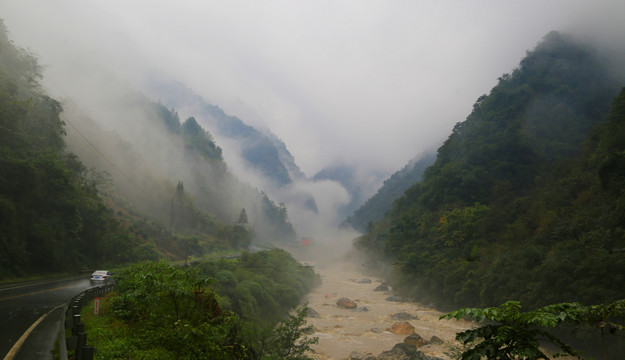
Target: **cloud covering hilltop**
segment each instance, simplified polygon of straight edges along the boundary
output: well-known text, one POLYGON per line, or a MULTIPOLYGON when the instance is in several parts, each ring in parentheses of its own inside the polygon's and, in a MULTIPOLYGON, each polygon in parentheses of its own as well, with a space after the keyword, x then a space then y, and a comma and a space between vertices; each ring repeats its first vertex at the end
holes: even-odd
POLYGON ((269 128, 286 143, 303 171, 310 176, 335 163, 352 163, 364 168, 394 172, 425 149, 438 146, 456 122, 463 120, 475 100, 494 85, 497 77, 510 70, 539 39, 551 30, 591 33, 602 39, 622 39, 623 25, 619 18, 625 11, 625 4, 619 1, 522 1, 438 2, 312 1, 296 2, 282 1, 174 2, 132 1, 34 1, 2 2, 0 10, 14 41, 35 50, 47 67, 48 79, 53 91, 62 91, 73 97, 81 97, 76 79, 69 76, 77 67, 91 69, 94 62, 101 63, 115 75, 140 88, 149 72, 158 69, 181 81, 212 103, 258 128, 269 128))

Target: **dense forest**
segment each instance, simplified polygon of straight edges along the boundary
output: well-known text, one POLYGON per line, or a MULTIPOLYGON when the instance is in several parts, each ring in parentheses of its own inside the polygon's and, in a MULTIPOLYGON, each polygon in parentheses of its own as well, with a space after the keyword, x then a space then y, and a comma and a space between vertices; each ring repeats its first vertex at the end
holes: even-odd
POLYGON ((254 237, 265 242, 294 241, 296 235, 283 204, 276 204, 266 194, 243 183, 229 172, 220 148, 193 116, 181 122, 177 112, 132 91, 117 94, 117 100, 108 102, 110 112, 126 127, 124 135, 114 129, 105 129, 69 98, 61 102, 48 96, 40 85, 43 69, 31 52, 18 47, 9 40, 6 27, 0 26, 0 280, 45 272, 59 273, 159 258, 181 259, 210 252, 247 248, 254 237))
POLYGON ((408 164, 385 180, 382 186, 378 191, 352 214, 341 223, 341 226, 350 226, 361 232, 366 232, 368 227, 373 223, 381 220, 392 207, 395 200, 401 197, 405 191, 413 185, 421 180, 424 170, 433 163, 436 155, 432 153, 428 153, 411 160, 408 164))
MULTIPOLYGON (((85 167, 76 156, 65 151, 65 125, 60 116, 63 108, 59 102, 45 95, 38 83, 43 71, 34 57, 28 52, 14 47, 9 41, 4 26, 0 24, 0 153, 0 273, 2 277, 27 273, 35 270, 46 271, 62 271, 80 267, 97 257, 107 260, 116 256, 117 251, 111 243, 120 239, 130 248, 139 246, 113 217, 98 192, 98 180, 96 175, 85 167)), ((134 257, 132 250, 125 256, 134 257)))
POLYGON ((454 127, 453 132, 438 150, 436 162, 425 171, 424 178, 406 191, 386 217, 370 228, 368 232, 357 240, 357 246, 372 255, 384 253, 394 263, 389 266, 393 284, 406 295, 445 308, 467 306, 495 306, 510 300, 517 300, 530 309, 558 302, 575 301, 585 304, 607 303, 625 297, 625 289, 620 285, 625 278, 625 225, 624 201, 625 93, 599 52, 563 34, 551 32, 527 55, 512 73, 503 75, 490 93, 479 98, 468 118, 454 127))

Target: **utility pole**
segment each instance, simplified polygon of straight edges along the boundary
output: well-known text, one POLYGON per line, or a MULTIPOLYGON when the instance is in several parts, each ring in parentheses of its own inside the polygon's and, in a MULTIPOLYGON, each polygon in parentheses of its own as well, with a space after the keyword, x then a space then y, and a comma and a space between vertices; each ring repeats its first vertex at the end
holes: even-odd
POLYGON ((170 242, 173 242, 173 228, 175 215, 174 202, 174 197, 173 195, 171 199, 170 216, 170 242))

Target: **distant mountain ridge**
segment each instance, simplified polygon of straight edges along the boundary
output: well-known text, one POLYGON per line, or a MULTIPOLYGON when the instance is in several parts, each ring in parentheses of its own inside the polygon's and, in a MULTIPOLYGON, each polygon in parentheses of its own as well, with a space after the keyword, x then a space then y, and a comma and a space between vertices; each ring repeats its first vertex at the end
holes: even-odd
POLYGON ((114 184, 111 195, 120 204, 130 204, 141 215, 182 230, 185 222, 196 227, 203 222, 233 224, 241 209, 246 209, 250 224, 259 240, 294 240, 295 232, 276 204, 265 194, 242 181, 231 173, 222 157, 222 149, 218 146, 210 133, 200 126, 193 116, 181 121, 176 112, 139 94, 128 93, 125 98, 136 97, 126 105, 118 104, 122 112, 134 115, 120 115, 119 121, 124 122, 126 116, 134 122, 135 130, 120 136, 121 129, 104 133, 96 121, 87 117, 69 103, 66 107, 66 118, 76 125, 68 131, 67 139, 68 147, 78 155, 89 166, 109 173, 114 184), (98 149, 95 153, 91 146, 84 146, 83 134, 98 149), (76 132, 76 127, 80 127, 81 137, 76 132), (180 189, 172 189, 177 181, 180 189), (137 187, 151 191, 137 191, 137 187), (173 196, 177 201, 167 199, 173 196), (147 132, 151 136, 141 136, 147 132))
MULTIPOLYGON (((168 106, 180 109, 185 109, 196 116, 198 121, 218 137, 226 138, 236 143, 247 166, 259 173, 277 189, 286 189, 295 182, 300 180, 315 182, 326 180, 337 181, 350 195, 348 203, 340 206, 336 210, 339 221, 350 214, 365 202, 369 195, 368 182, 379 182, 385 174, 379 173, 366 174, 366 178, 360 175, 356 167, 344 164, 337 164, 324 168, 310 178, 305 175, 296 163, 295 159, 288 149, 286 144, 269 130, 261 131, 247 124, 238 117, 226 114, 224 110, 218 106, 211 104, 185 85, 177 81, 155 75, 148 83, 151 95, 168 106)), ((298 189, 290 188, 285 198, 298 202, 304 209, 318 213, 315 196, 304 191, 297 195, 298 189)))
POLYGON ((351 215, 342 222, 341 227, 350 226, 356 230, 361 232, 365 232, 369 224, 381 220, 392 207, 394 202, 401 197, 406 190, 421 180, 424 172, 427 167, 433 164, 436 158, 434 152, 421 155, 413 159, 400 170, 391 175, 383 184, 374 195, 370 198, 351 215))
POLYGON ((219 106, 211 104, 180 82, 173 80, 167 80, 155 75, 153 78, 149 79, 148 86, 151 90, 152 96, 156 97, 169 106, 179 109, 188 109, 193 112, 199 121, 217 136, 222 136, 235 141, 241 150, 241 155, 248 166, 256 170, 278 187, 282 187, 292 183, 296 179, 305 177, 285 145, 275 134, 263 132, 245 123, 238 117, 226 114, 219 106))

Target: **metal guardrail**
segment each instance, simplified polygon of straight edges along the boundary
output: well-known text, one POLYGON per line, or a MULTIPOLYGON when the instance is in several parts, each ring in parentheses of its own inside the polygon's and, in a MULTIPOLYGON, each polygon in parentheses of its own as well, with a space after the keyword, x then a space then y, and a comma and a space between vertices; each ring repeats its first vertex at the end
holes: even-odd
POLYGON ((87 346, 87 335, 84 330, 84 323, 81 322, 80 313, 83 307, 87 305, 90 301, 107 293, 114 289, 114 283, 96 286, 88 289, 70 299, 65 307, 65 311, 61 313, 61 318, 59 324, 58 346, 60 360, 68 360, 68 351, 74 351, 75 355, 72 359, 79 360, 92 360, 94 355, 94 348, 91 346, 87 346), (66 330, 71 329, 71 336, 66 337, 66 330))

